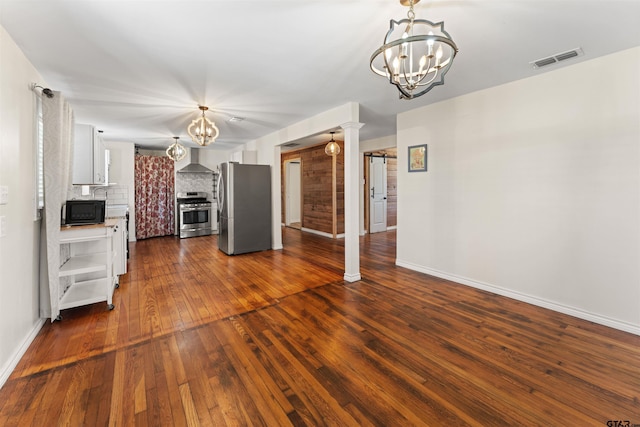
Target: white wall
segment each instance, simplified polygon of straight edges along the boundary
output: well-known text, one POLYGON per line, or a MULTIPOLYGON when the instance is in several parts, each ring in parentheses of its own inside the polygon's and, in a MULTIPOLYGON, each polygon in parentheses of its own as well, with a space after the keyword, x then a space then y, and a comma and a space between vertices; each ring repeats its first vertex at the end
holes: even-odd
POLYGON ((38 261, 40 221, 34 221, 35 171, 34 155, 35 133, 35 94, 30 88, 32 83, 44 84, 42 78, 24 56, 4 29, 0 27, 0 186, 8 186, 8 203, 0 206, 0 216, 5 218, 6 235, 0 236, 0 386, 4 383, 31 341, 42 325, 39 314, 39 272, 38 261))
POLYGON ((640 335, 640 47, 621 52, 407 112, 398 116, 398 152, 400 165, 407 165, 407 146, 428 143, 428 172, 409 173, 401 167, 398 176, 398 217, 397 264, 503 294, 640 335))
POLYGON ((389 148, 395 148, 397 144, 397 140, 396 135, 388 135, 390 136, 381 137, 364 141, 360 141, 360 153, 370 152, 384 149, 389 148))
POLYGON ((220 164, 230 160, 231 151, 218 150, 212 149, 201 149, 199 153, 199 160, 200 164, 212 170, 217 171, 219 170, 219 166, 220 164))

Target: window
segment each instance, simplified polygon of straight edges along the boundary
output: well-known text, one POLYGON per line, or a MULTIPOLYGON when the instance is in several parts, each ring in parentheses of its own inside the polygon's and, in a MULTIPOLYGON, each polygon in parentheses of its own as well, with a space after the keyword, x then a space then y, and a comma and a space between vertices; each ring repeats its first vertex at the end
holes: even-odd
POLYGON ((36 113, 35 148, 35 169, 36 173, 35 182, 35 201, 34 205, 35 211, 35 220, 41 219, 41 212, 44 206, 44 164, 43 160, 44 156, 43 137, 43 124, 42 101, 41 96, 36 96, 36 113))

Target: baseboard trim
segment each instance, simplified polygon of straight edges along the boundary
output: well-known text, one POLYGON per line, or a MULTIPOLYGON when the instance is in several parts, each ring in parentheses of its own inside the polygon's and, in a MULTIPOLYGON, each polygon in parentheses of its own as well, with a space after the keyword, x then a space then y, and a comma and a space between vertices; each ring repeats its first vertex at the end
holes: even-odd
POLYGON ((2 388, 19 362, 26 352, 31 344, 35 339, 38 333, 46 321, 48 319, 40 318, 26 337, 20 346, 4 366, 0 372, 0 388, 2 388))
POLYGON ((361 279, 361 275, 360 273, 354 274, 349 274, 345 273, 344 276, 344 280, 351 283, 362 280, 361 279))
MULTIPOLYGON (((322 236, 324 237, 333 238, 332 234, 313 229, 302 227, 301 230, 302 231, 322 236)), ((345 234, 339 234, 335 237, 339 239, 344 238, 345 234)))
POLYGON ((562 304, 537 297, 503 288, 497 286, 433 269, 396 259, 396 265, 402 267, 472 287, 500 295, 565 314, 578 318, 609 327, 637 335, 640 335, 640 326, 617 320, 562 304))

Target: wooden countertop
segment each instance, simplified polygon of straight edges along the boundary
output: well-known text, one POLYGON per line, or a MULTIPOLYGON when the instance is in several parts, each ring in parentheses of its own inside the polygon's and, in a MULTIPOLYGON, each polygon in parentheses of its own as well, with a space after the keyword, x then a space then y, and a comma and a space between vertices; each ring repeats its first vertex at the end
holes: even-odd
POLYGON ((101 224, 76 225, 62 225, 60 231, 78 230, 82 229, 83 230, 98 228, 111 227, 115 227, 118 222, 118 218, 109 218, 104 220, 106 221, 101 224))

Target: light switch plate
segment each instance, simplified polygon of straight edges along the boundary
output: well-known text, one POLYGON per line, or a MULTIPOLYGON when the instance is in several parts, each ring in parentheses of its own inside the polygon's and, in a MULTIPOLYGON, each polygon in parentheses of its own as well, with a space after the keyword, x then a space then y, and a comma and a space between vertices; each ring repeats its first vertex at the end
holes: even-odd
POLYGON ((5 237, 6 235, 6 228, 7 230, 6 223, 6 216, 0 216, 0 237, 5 237))
POLYGON ((1 186, 0 187, 0 205, 3 205, 8 204, 8 186, 4 185, 3 185, 1 186))

